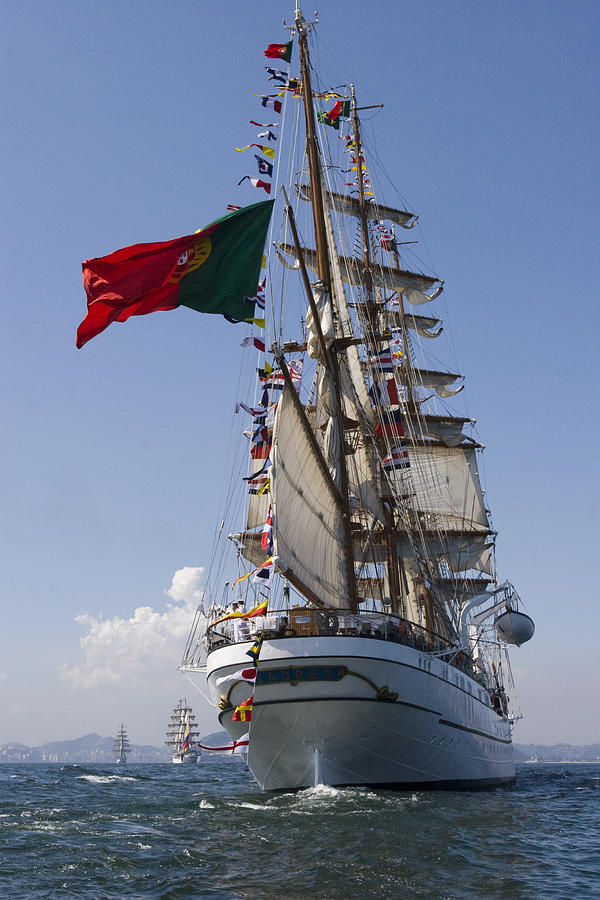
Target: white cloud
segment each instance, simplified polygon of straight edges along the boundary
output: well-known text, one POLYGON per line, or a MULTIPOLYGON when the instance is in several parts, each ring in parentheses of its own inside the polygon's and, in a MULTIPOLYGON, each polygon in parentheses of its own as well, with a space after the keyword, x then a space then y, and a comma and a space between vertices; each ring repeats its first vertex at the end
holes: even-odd
POLYGON ((187 566, 175 572, 172 579, 171 587, 165 593, 177 603, 188 603, 193 601, 195 607, 201 603, 203 596, 203 591, 202 586, 204 569, 201 567, 191 567, 187 566))
POLYGON ((84 661, 72 666, 64 664, 58 668, 61 679, 73 687, 87 689, 126 682, 129 686, 172 671, 179 663, 196 608, 202 599, 203 567, 184 567, 174 573, 170 588, 164 593, 174 602, 166 602, 163 612, 148 606, 137 607, 129 619, 116 616, 112 618, 86 613, 77 616, 76 620, 86 631, 80 642, 84 661))

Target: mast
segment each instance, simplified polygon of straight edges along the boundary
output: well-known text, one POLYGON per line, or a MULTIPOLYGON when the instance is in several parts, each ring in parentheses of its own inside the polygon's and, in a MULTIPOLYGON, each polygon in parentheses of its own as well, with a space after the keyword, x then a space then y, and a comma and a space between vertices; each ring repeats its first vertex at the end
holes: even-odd
POLYGON ((360 217, 362 234, 364 267, 364 280, 367 303, 367 312, 370 326, 373 332, 375 323, 371 321, 372 315, 371 303, 372 297, 371 251, 366 210, 364 184, 362 164, 363 163, 360 127, 354 83, 351 83, 352 119, 357 167, 357 177, 359 193, 360 217))
POLYGON ((306 128, 306 141, 312 192, 312 205, 315 233, 319 280, 329 288, 331 282, 325 223, 320 158, 316 136, 314 108, 312 100, 312 88, 310 76, 310 62, 307 37, 307 24, 299 8, 295 10, 295 22, 298 33, 301 76, 304 104, 306 128))
MULTIPOLYGON (((307 37, 307 24, 301 11, 297 6, 295 13, 295 24, 298 34, 301 76, 305 111, 307 151, 309 164, 313 217, 314 221, 319 280, 327 290, 331 304, 331 276, 325 218, 320 156, 316 136, 315 120, 310 73, 310 61, 307 37)), ((335 348, 329 347, 324 362, 332 377, 333 418, 337 421, 340 437, 339 471, 340 491, 343 508, 345 558, 350 608, 355 612, 358 608, 358 597, 354 565, 354 553, 350 512, 348 477, 346 458, 346 443, 342 407, 339 365, 335 348)))
MULTIPOLYGON (((351 83, 352 121, 356 158, 360 216, 363 249, 365 304, 366 319, 368 328, 367 345, 373 353, 377 351, 377 317, 376 306, 373 300, 373 283, 371 267, 371 248, 366 205, 363 174, 363 159, 359 117, 354 83, 351 83)), ((385 512, 385 529, 387 568, 390 597, 391 611, 395 613, 399 611, 401 600, 401 583, 399 569, 399 563, 396 546, 396 536, 395 505, 392 498, 382 498, 385 512)))

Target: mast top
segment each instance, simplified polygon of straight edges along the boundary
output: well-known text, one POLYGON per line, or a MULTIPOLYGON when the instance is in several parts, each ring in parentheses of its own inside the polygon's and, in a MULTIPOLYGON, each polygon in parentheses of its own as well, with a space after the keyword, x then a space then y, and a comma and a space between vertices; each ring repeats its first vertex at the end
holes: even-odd
POLYGON ((315 17, 313 21, 307 22, 299 6, 296 6, 294 14, 294 24, 289 26, 283 18, 283 26, 290 31, 290 36, 293 37, 296 32, 301 35, 305 35, 308 29, 319 23, 318 13, 315 9, 314 14, 315 17))

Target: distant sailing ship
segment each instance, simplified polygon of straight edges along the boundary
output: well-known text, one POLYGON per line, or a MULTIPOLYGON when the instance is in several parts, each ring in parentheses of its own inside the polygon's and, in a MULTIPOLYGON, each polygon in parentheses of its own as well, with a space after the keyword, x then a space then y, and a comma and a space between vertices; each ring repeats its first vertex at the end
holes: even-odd
POLYGON ((116 764, 123 764, 127 763, 127 755, 131 750, 131 746, 129 742, 125 728, 122 722, 118 730, 113 749, 116 756, 116 764))
POLYGON ((165 743, 173 748, 172 763, 177 764, 189 764, 197 762, 199 755, 192 742, 197 739, 199 734, 195 721, 195 717, 192 713, 192 708, 188 705, 184 697, 173 710, 167 732, 165 743))

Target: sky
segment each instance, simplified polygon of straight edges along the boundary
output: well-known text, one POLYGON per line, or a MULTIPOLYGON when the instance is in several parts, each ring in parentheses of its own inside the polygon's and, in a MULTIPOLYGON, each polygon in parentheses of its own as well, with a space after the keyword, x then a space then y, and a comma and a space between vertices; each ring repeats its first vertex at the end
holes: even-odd
MULTIPOLYGON (((217 728, 216 718, 195 687, 177 670, 194 610, 202 595, 228 473, 223 466, 236 399, 242 327, 182 308, 116 325, 78 351, 74 333, 85 312, 80 262, 136 242, 164 240, 191 232, 225 213, 226 203, 248 204, 263 198, 237 180, 246 173, 234 148, 255 140, 256 93, 265 90, 263 48, 287 37, 280 20, 292 17, 293 6, 277 2, 213 4, 183 0, 55 1, 3 0, 0 265, 3 275, 1 501, 0 743, 71 739, 92 731, 109 736, 125 721, 132 742, 160 744, 173 705, 187 695, 205 734, 217 728)), ((466 384, 465 401, 486 447, 484 475, 495 526, 500 577, 512 580, 536 623, 535 639, 511 654, 523 718, 513 735, 518 743, 600 742, 599 596, 593 571, 599 522, 597 360, 599 259, 598 3, 582 0, 402 1, 327 0, 320 5, 319 50, 334 84, 353 79, 364 102, 385 104, 365 129, 378 128, 378 153, 402 194, 419 213, 424 251, 446 283, 443 316, 466 384)))

